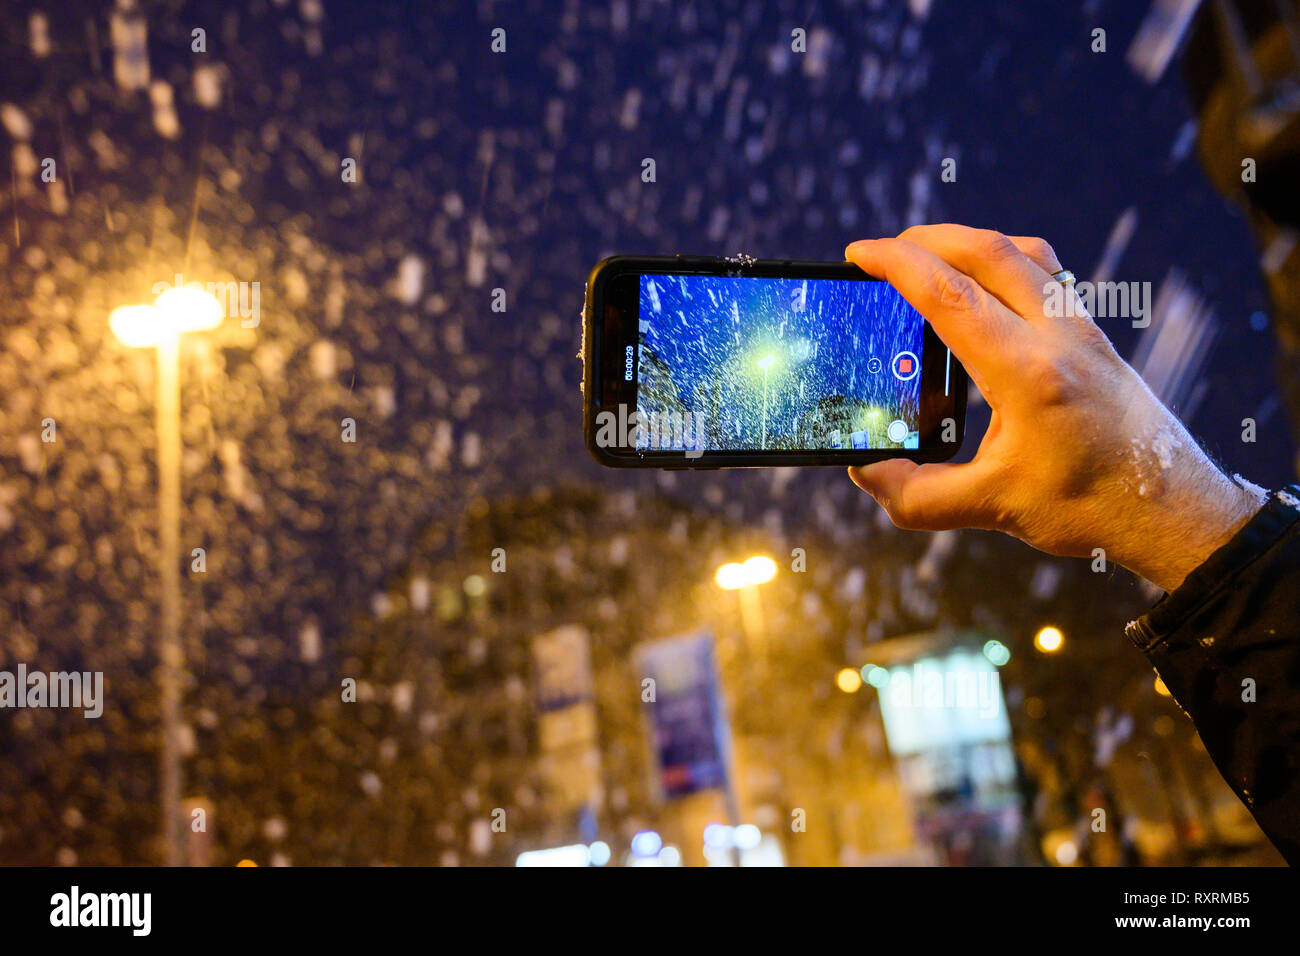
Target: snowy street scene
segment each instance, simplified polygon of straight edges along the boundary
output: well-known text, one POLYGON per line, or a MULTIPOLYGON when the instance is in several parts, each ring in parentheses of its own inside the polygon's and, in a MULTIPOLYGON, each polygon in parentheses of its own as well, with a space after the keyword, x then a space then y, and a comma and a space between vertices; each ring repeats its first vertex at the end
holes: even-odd
POLYGON ((923 321, 919 313, 885 282, 661 275, 642 277, 638 389, 638 410, 651 418, 681 412, 704 416, 704 448, 734 450, 910 447, 914 447, 919 408, 923 321))
POLYGON ((350 949, 469 942, 744 946, 775 922, 808 940, 840 927, 861 948, 887 922, 927 952, 1126 937, 1134 927, 1206 929, 1224 947, 1287 920, 1285 876, 1300 848, 1300 0, 386 0, 0 0, 0 563, 0 920, 16 954, 151 937, 174 947, 350 949), (531 876, 531 868, 695 868, 699 888, 614 873, 531 876), (761 880, 704 869, 788 868, 761 880), (591 307, 610 261, 609 309, 591 307))

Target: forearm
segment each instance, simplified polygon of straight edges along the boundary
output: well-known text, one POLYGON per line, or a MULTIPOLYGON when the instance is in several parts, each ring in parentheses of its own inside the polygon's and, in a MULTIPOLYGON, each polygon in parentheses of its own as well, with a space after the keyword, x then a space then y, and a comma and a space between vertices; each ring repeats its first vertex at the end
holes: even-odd
POLYGON ((1272 497, 1266 506, 1149 613, 1128 626, 1127 635, 1146 653, 1173 697, 1190 716, 1217 767, 1283 855, 1292 863, 1300 863, 1300 712, 1293 683, 1300 670, 1300 628, 1295 609, 1300 586, 1300 485, 1272 497))

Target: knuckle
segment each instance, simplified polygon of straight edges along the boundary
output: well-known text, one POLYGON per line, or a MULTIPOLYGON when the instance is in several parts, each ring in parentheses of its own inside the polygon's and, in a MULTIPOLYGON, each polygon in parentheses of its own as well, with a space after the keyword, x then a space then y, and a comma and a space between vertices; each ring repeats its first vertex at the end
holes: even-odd
POLYGON ((968 276, 950 269, 945 269, 934 272, 929 283, 935 298, 942 307, 951 309, 975 311, 980 308, 981 298, 978 284, 968 276))
POLYGON ((1026 383, 1036 403, 1040 405, 1056 405, 1067 404, 1076 398, 1086 385, 1087 375, 1076 355, 1064 352, 1045 352, 1030 357, 1023 366, 1026 383))
POLYGON ((1024 251, 1028 257, 1041 265, 1057 265, 1059 261, 1050 243, 1040 237, 1027 237, 1023 240, 1025 245, 1024 251))
POLYGON ((997 262, 1022 256, 1024 255, 1011 239, 999 232, 991 230, 983 230, 981 236, 982 256, 988 260, 997 262))

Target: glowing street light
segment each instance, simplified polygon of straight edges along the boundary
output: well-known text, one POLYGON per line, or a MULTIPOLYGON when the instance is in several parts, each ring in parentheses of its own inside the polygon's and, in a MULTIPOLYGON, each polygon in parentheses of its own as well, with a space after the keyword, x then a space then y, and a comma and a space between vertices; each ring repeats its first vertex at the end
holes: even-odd
POLYGON ((724 590, 737 590, 745 586, 748 582, 748 574, 742 564, 732 562, 720 566, 715 574, 715 583, 724 590))
POLYGON ((192 287, 170 287, 157 297, 154 305, 130 305, 114 309, 109 318, 110 327, 118 339, 129 347, 158 347, 186 332, 202 331, 217 327, 223 318, 223 306, 213 295, 199 288, 192 287))
POLYGON ((769 556, 757 555, 748 559, 743 563, 730 562, 719 567, 715 574, 715 584, 726 590, 738 590, 750 585, 755 585, 769 582, 775 577, 777 569, 774 561, 769 556))
POLYGON ((155 306, 165 317, 168 325, 180 332, 202 331, 217 327, 223 319, 223 305, 214 295, 194 285, 169 287, 156 298, 155 306))
POLYGON ((775 562, 769 557, 761 555, 757 555, 746 560, 742 566, 746 573, 750 584, 759 584, 766 583, 774 579, 777 570, 775 562))
POLYGON ((715 574, 715 583, 724 590, 738 591, 741 611, 742 627, 746 644, 750 646, 763 646, 760 639, 763 628, 763 618, 757 587, 774 579, 777 571, 776 563, 770 557, 763 555, 754 555, 742 563, 730 562, 719 567, 715 574))
POLYGON ((1064 636, 1060 629, 1053 626, 1045 626, 1038 631, 1034 640, 1035 647, 1042 653, 1054 653, 1062 648, 1064 641, 1064 636))
POLYGON ((862 686, 863 682, 859 671, 852 668, 843 668, 837 673, 836 680, 837 687, 843 692, 847 694, 851 694, 857 692, 862 686))
POLYGON ((161 610, 159 678, 163 745, 160 757, 160 794, 164 863, 169 866, 181 865, 183 852, 180 707, 184 654, 180 636, 181 599, 180 586, 180 460, 181 456, 179 366, 180 334, 217 327, 224 311, 214 296, 196 287, 172 287, 160 294, 153 305, 133 305, 114 309, 108 320, 114 335, 128 347, 154 347, 157 355, 157 432, 159 463, 159 573, 161 581, 161 610))
POLYGON ((165 330, 162 315, 156 307, 151 305, 133 305, 115 308, 110 315, 109 322, 111 330, 122 343, 130 347, 149 347, 157 344, 165 330))

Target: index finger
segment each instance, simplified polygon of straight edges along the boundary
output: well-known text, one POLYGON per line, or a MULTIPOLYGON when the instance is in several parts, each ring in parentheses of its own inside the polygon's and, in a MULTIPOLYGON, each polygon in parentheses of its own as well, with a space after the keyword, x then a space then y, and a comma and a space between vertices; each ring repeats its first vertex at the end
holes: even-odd
POLYGON ((1011 312, 975 280, 954 268, 934 253, 910 241, 899 239, 879 239, 854 242, 846 248, 845 257, 868 273, 886 280, 931 323, 940 338, 960 360, 987 398, 993 400, 985 386, 1014 377, 1030 326, 1020 317, 1011 312))
POLYGON ((930 250, 956 269, 969 275, 1013 312, 1028 321, 1043 318, 1049 288, 1056 287, 1050 272, 1024 251, 1022 242, 993 230, 977 229, 958 224, 913 225, 899 236, 930 250))

